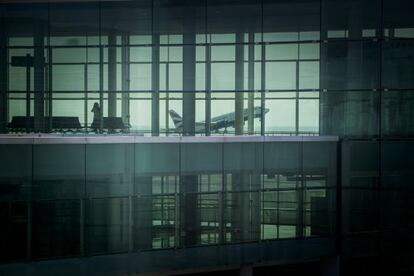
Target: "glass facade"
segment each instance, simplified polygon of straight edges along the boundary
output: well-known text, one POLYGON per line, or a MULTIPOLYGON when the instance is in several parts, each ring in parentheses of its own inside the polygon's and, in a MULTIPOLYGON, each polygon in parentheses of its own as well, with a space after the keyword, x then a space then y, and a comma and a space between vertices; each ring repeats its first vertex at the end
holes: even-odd
MULTIPOLYGON (((0 145, 2 151, 20 153, 8 162, 2 156, 0 169, 2 237, 2 262, 33 260, 62 257, 91 256, 100 254, 136 252, 149 250, 191 248, 197 246, 235 244, 288 239, 334 239, 336 231, 336 178, 337 144, 335 140, 303 142, 299 139, 283 142, 226 142, 222 141, 208 142, 165 142, 121 143, 77 142, 67 145, 64 139, 57 138, 56 142, 20 145, 16 144, 0 145)), ((327 254, 322 247, 318 254, 327 254)))
POLYGON ((136 1, 87 1, 83 3, 66 3, 4 4, 0 6, 1 16, 1 111, 0 124, 2 132, 58 132, 73 133, 128 132, 155 135, 183 134, 188 135, 335 135, 356 137, 399 136, 412 136, 412 71, 411 55, 414 23, 405 15, 411 4, 406 0, 395 6, 386 0, 352 1, 311 0, 286 3, 282 1, 201 1, 140 0, 136 1), (396 132, 392 117, 402 118, 397 129, 405 129, 403 133, 396 132), (179 115, 175 118, 171 110, 179 115))
POLYGON ((5 263, 47 259, 112 254, 158 252, 139 256, 148 267, 165 265, 169 269, 180 269, 191 263, 209 266, 250 263, 339 256, 343 275, 413 275, 414 191, 412 187, 414 141, 414 2, 410 0, 90 0, 81 1, 61 0, 21 0, 0 2, 0 177, 0 261, 5 263), (32 142, 46 133, 73 139, 63 143, 32 142), (327 136, 338 136, 338 142, 316 141, 327 136), (185 137, 158 138, 154 136, 196 136, 184 143, 185 137), (147 142, 135 142, 140 135, 151 136, 147 142), (267 142, 268 136, 300 136, 296 137, 274 137, 278 142, 267 142), (175 259, 162 254, 172 250, 178 255, 175 259), (75 139, 99 139, 94 143, 80 142, 75 139), (29 133, 32 140, 18 140, 29 133), (135 141, 123 143, 124 135, 135 141))
POLYGON ((59 132, 72 133, 127 132, 157 135, 181 134, 188 135, 221 135, 225 134, 248 135, 276 134, 280 135, 319 134, 320 76, 320 1, 301 1, 292 6, 286 5, 281 1, 188 1, 144 0, 139 1, 89 1, 85 3, 5 4, 1 6, 2 29, 1 52, 2 95, 0 124, 2 132, 59 132), (170 113, 174 111, 181 117, 177 122, 170 113), (94 111, 95 103, 100 107, 94 111), (296 23, 289 19, 296 18, 296 23))

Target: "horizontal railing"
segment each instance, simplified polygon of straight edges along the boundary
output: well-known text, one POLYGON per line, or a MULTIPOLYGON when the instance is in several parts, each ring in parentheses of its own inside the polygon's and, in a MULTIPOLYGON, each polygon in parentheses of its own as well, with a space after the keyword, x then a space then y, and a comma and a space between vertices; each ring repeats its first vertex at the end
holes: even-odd
POLYGON ((24 135, 14 135, 7 134, 3 135, 0 135, 0 144, 83 144, 113 144, 126 143, 126 144, 135 143, 208 143, 257 142, 335 142, 339 141, 339 136, 164 136, 151 136, 153 137, 134 135, 95 135, 91 136, 85 135, 69 135, 71 136, 54 134, 24 135))

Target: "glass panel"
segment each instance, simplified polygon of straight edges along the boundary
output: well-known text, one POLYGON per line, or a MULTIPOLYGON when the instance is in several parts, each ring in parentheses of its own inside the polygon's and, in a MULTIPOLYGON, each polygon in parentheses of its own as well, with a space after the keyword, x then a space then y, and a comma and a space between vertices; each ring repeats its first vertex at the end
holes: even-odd
POLYGON ((342 225, 344 234, 348 234, 352 233, 355 234, 362 233, 370 231, 375 231, 378 227, 378 212, 377 208, 378 204, 378 198, 377 191, 373 190, 350 189, 348 190, 343 190, 342 200, 343 202, 343 215, 344 219, 342 225))
POLYGON ((169 194, 178 192, 179 166, 180 168, 179 155, 179 144, 135 144, 135 194, 142 194, 146 195, 155 194, 169 194))
POLYGON ((309 135, 319 135, 319 118, 320 112, 319 98, 314 99, 300 99, 299 102, 299 115, 298 113, 299 119, 298 132, 304 135, 308 134, 309 135))
POLYGON ((319 1, 313 0, 299 1, 295 0, 289 2, 288 6, 285 1, 263 0, 263 40, 267 42, 280 41, 316 40, 319 39, 320 17, 320 5, 319 1))
MULTIPOLYGON (((218 207, 217 196, 211 192, 222 191, 222 145, 217 143, 211 144, 196 143, 192 144, 181 144, 181 172, 180 191, 184 194, 180 212, 182 231, 186 232, 182 239, 182 245, 187 246, 195 245, 207 240, 209 243, 211 238, 213 243, 219 241, 216 237, 217 227, 218 222, 211 221, 206 218, 207 221, 203 221, 205 212, 211 209, 214 215, 218 207), (210 193, 206 195, 198 195, 197 192, 206 191, 210 193), (210 237, 209 233, 210 225, 213 237, 210 237), (205 226, 207 232, 202 232, 205 226)), ((211 220, 218 220, 215 214, 211 220)))
POLYGON ((115 34, 117 37, 112 43, 108 41, 108 44, 116 44, 120 45, 122 42, 121 34, 127 34, 132 37, 129 42, 131 44, 142 44, 145 39, 144 37, 151 34, 152 26, 152 1, 148 0, 144 0, 140 1, 110 2, 104 2, 100 4, 101 14, 101 25, 102 35, 106 36, 115 34))
POLYGON ((383 0, 383 16, 384 36, 408 38, 414 37, 414 19, 411 12, 414 8, 414 4, 412 1, 400 0, 383 0))
POLYGON ((33 208, 32 212, 33 216, 32 221, 32 253, 35 258, 55 257, 64 256, 75 256, 80 254, 80 200, 76 199, 77 200, 63 200, 41 201, 37 201, 33 203, 33 208))
MULTIPOLYGON (((50 41, 51 45, 86 45, 86 37, 91 36, 99 36, 99 3, 51 3, 49 8, 50 16, 50 41), (82 17, 82 21, 78 19, 82 17)), ((98 45, 100 40, 99 39, 95 41, 88 41, 88 44, 93 45, 98 45)))
POLYGON ((363 188, 374 188, 378 185, 379 171, 379 142, 361 141, 348 141, 342 143, 342 162, 343 166, 342 173, 342 187, 363 188))
POLYGON ((304 214, 304 230, 306 236, 328 236, 334 234, 335 219, 336 201, 337 175, 336 161, 337 155, 337 144, 333 142, 311 142, 307 143, 303 143, 303 164, 302 184, 305 188, 303 196, 304 214))
POLYGON ((296 63, 297 62, 266 62, 266 89, 283 90, 292 90, 297 88, 296 63))
POLYGON ((67 145, 52 144, 50 145, 33 145, 33 194, 34 198, 43 199, 76 198, 83 196, 85 189, 85 145, 67 145))
POLYGON ((299 45, 297 44, 269 44, 271 45, 266 45, 266 60, 294 60, 298 59, 299 49, 299 45))
POLYGON ((30 199, 31 192, 32 164, 32 145, 13 145, 1 144, 0 147, 1 156, 0 161, 0 187, 1 191, 0 196, 0 200, 19 200, 30 199))
MULTIPOLYGON (((383 170, 381 181, 382 186, 386 188, 395 189, 405 189, 405 190, 413 188, 414 166, 414 143, 411 141, 383 141, 381 149, 382 158, 381 163, 383 170)), ((411 189, 409 193, 412 193, 411 189)))
MULTIPOLYGON (((200 245, 217 244, 219 243, 220 231, 219 222, 220 218, 219 209, 219 202, 220 198, 218 193, 210 193, 206 194, 199 194, 197 197, 197 206, 196 215, 199 219, 199 223, 196 229, 187 229, 187 233, 191 235, 195 235, 197 237, 196 244, 200 245)), ((184 198, 185 202, 188 203, 192 201, 194 195, 185 195, 184 198)), ((187 243, 189 240, 186 239, 187 243)), ((187 220, 188 223, 188 217, 187 220)))
POLYGON ((300 184, 299 175, 300 158, 299 153, 300 143, 265 143, 264 148, 264 172, 263 189, 270 190, 263 192, 262 239, 287 238, 291 238, 302 235, 302 216, 303 212, 302 205, 300 200, 301 190, 298 190, 300 184))
POLYGON ((383 53, 382 60, 383 58, 382 71, 382 83, 383 87, 390 89, 396 88, 397 89, 413 88, 414 86, 413 73, 414 75, 414 66, 412 60, 414 53, 414 41, 408 40, 404 40, 398 41, 391 41, 383 42, 383 53))
POLYGON ((353 89, 377 89, 379 86, 379 42, 329 42, 322 44, 321 70, 322 86, 321 88, 330 90, 353 89))
POLYGON ((46 37, 48 33, 48 24, 45 23, 48 21, 48 4, 41 4, 25 3, 25 5, 21 5, 20 3, 4 5, 3 17, 4 19, 6 32, 10 38, 10 46, 31 46, 44 44, 44 37, 46 37), (41 37, 35 41, 35 36, 41 37))
MULTIPOLYGON (((229 0, 213 0, 207 2, 207 32, 212 35, 211 40, 212 43, 218 43, 235 42, 230 40, 226 40, 223 34, 231 34, 252 32, 260 35, 261 31, 261 1, 257 0, 242 0, 237 2, 229 0)), ((257 42, 261 41, 259 38, 257 42)))
POLYGON ((262 144, 256 143, 224 143, 224 170, 226 177, 225 189, 228 191, 237 191, 256 190, 261 188, 261 177, 263 166, 263 151, 262 144))
POLYGON ((379 135, 379 92, 354 92, 350 91, 346 92, 329 91, 331 92, 321 93, 321 119, 320 126, 322 135, 333 135, 359 137, 374 137, 379 135))
MULTIPOLYGON (((178 3, 172 0, 155 0, 154 5, 155 9, 159 9, 158 17, 154 16, 154 26, 159 26, 159 35, 177 35, 169 43, 180 44, 189 44, 188 38, 195 43, 196 34, 205 34, 206 25, 205 20, 205 1, 201 0, 185 0, 178 3), (185 35, 184 40, 182 37, 183 33, 185 35)), ((165 44, 169 42, 161 40, 161 44, 165 44)), ((153 29, 155 34, 158 32, 157 29, 153 29)))
POLYGON ((380 30, 381 12, 381 0, 351 0, 353 1, 341 0, 334 1, 326 0, 322 0, 322 30, 325 35, 327 34, 327 38, 342 38, 359 39, 363 37, 379 37, 380 35, 379 28, 380 30), (344 36, 334 36, 335 33, 343 32, 344 36))
POLYGON ((130 117, 131 131, 133 132, 150 133, 151 129, 151 107, 152 109, 151 102, 151 93, 130 93, 130 117))
MULTIPOLYGON (((7 261, 22 260, 28 258, 27 249, 27 244, 28 214, 28 206, 27 202, 21 201, 0 201, 0 218, 2 225, 0 228, 0 251, 1 249, 0 259, 2 262, 7 261)), ((1 183, 3 192, 3 186, 6 190, 8 187, 4 187, 4 183, 1 183)))
POLYGON ((286 134, 290 135, 296 132, 296 93, 272 92, 266 94, 266 108, 269 110, 265 117, 266 119, 265 128, 265 132, 271 134, 275 134, 282 135, 286 134))
POLYGON ((381 94, 382 95, 381 108, 381 113, 382 135, 385 137, 414 137, 414 91, 386 91, 381 94))
POLYGON ((130 83, 130 89, 132 90, 143 91, 151 91, 151 76, 152 78, 151 64, 149 63, 134 63, 130 65, 130 72, 131 76, 130 83))
POLYGON ((139 249, 158 249, 171 248, 177 246, 178 241, 176 239, 177 234, 176 221, 176 206, 177 208, 176 196, 172 195, 161 195, 157 196, 145 196, 135 199, 134 205, 135 212, 134 217, 137 222, 134 226, 134 237, 135 247, 139 249))
POLYGON ((319 65, 319 61, 302 61, 304 62, 299 62, 299 89, 318 89, 319 87, 319 83, 320 79, 319 78, 320 74, 319 65))
POLYGON ((88 243, 87 248, 88 253, 92 254, 101 253, 118 252, 127 251, 129 243, 129 215, 128 198, 105 198, 103 199, 92 199, 88 202, 87 217, 87 239, 88 243))
POLYGON ((221 63, 212 63, 211 66, 211 90, 222 90, 226 91, 231 90, 235 90, 235 63, 223 62, 219 62, 221 63))
POLYGON ((226 193, 225 202, 225 219, 224 223, 225 229, 224 237, 226 242, 242 242, 256 240, 260 240, 260 209, 261 195, 259 191, 261 187, 261 179, 263 168, 263 145, 254 143, 224 143, 224 161, 225 183, 225 190, 230 192, 226 193))
POLYGON ((87 194, 92 197, 117 196, 126 196, 132 191, 133 159, 133 145, 129 144, 106 144, 102 145, 96 144, 94 145, 86 145, 86 176, 87 194))
POLYGON ((235 59, 235 46, 231 45, 232 46, 211 46, 211 59, 213 62, 216 61, 234 61, 235 59))

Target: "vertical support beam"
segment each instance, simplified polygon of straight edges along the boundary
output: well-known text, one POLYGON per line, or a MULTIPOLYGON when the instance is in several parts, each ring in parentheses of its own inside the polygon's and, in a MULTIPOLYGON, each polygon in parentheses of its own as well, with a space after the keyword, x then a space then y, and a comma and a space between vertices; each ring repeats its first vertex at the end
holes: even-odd
MULTIPOLYGON (((50 69, 49 66, 49 62, 45 63, 45 90, 44 111, 45 118, 48 117, 49 117, 49 95, 48 91, 50 90, 49 87, 49 73, 50 69)), ((47 131, 49 130, 48 125, 49 127, 48 120, 46 120, 45 123, 45 131, 47 131)), ((48 48, 48 52, 49 54, 49 50, 48 48)))
POLYGON ((48 117, 49 117, 47 130, 52 133, 53 121, 53 52, 51 47, 49 47, 48 50, 48 81, 46 82, 48 85, 48 104, 47 113, 48 117))
POLYGON ((205 87, 206 91, 205 108, 205 133, 206 137, 211 135, 211 46, 209 42, 210 42, 210 35, 207 35, 206 40, 206 54, 205 75, 205 87))
POLYGON ((183 237, 182 244, 184 246, 193 246, 197 244, 200 237, 199 229, 200 225, 200 221, 198 202, 198 175, 194 174, 195 175, 186 175, 181 177, 180 190, 184 192, 183 199, 180 203, 180 213, 181 227, 185 232, 185 236, 183 237))
POLYGON ((104 51, 103 47, 100 42, 99 55, 99 104, 100 108, 99 121, 99 133, 102 133, 103 129, 103 122, 104 94, 103 96, 104 90, 104 51))
POLYGON ((265 110, 266 104, 265 106, 266 92, 266 64, 265 60, 266 56, 266 44, 263 43, 261 49, 262 47, 261 60, 261 112, 260 116, 261 124, 261 136, 265 136, 265 110))
POLYGON ((124 124, 128 126, 130 125, 130 96, 129 92, 130 88, 130 67, 129 63, 130 61, 129 38, 129 34, 122 34, 122 48, 121 52, 122 66, 122 94, 121 103, 122 109, 121 113, 122 119, 124 124))
POLYGON ((244 45, 242 44, 244 41, 244 34, 241 30, 236 33, 236 51, 235 55, 236 60, 235 67, 235 84, 236 88, 235 97, 235 135, 243 135, 244 117, 244 95, 243 91, 244 89, 244 45))
POLYGON ((248 91, 249 89, 248 96, 248 134, 253 136, 254 132, 254 73, 255 75, 254 51, 255 45, 253 44, 254 42, 254 32, 249 32, 248 58, 248 91))
MULTIPOLYGON (((195 12, 194 8, 185 6, 185 12, 186 16, 184 20, 184 25, 185 27, 183 37, 184 46, 183 49, 183 129, 183 135, 190 136, 195 136, 195 102, 196 98, 195 93, 195 80, 196 58, 195 35, 195 12)), ((200 234, 198 230, 200 224, 197 207, 198 197, 198 176, 195 172, 194 175, 186 175, 182 176, 180 191, 184 191, 184 199, 181 204, 182 224, 186 232, 183 242, 185 246, 195 245, 199 239, 200 234)), ((181 150, 181 156, 183 151, 181 150)))
POLYGON ((45 88, 44 90, 45 72, 45 61, 44 38, 43 27, 39 21, 39 25, 36 29, 34 37, 34 132, 44 132, 44 96, 45 88))
POLYGON ((195 136, 195 102, 196 98, 195 91, 195 46, 191 45, 185 45, 184 48, 183 78, 183 86, 184 90, 183 95, 183 136, 195 136))
POLYGON ((153 8, 152 12, 153 16, 152 25, 152 78, 152 99, 151 106, 152 110, 151 123, 151 130, 152 136, 159 136, 160 129, 159 110, 159 90, 160 54, 160 50, 159 43, 160 45, 159 22, 159 1, 155 0, 153 3, 153 8))
POLYGON ((117 56, 116 39, 116 35, 112 32, 108 37, 108 45, 109 43, 108 52, 108 117, 117 117, 117 99, 116 95, 117 85, 117 56))
POLYGON ((170 108, 169 89, 170 91, 169 84, 169 46, 168 48, 168 57, 167 59, 168 61, 165 66, 165 88, 167 92, 165 96, 165 125, 166 133, 168 136, 170 126, 169 125, 170 117, 169 112, 170 108))
MULTIPOLYGON (((330 121, 329 117, 330 109, 331 104, 329 104, 330 94, 326 92, 325 81, 327 69, 327 53, 328 55, 327 46, 327 41, 321 41, 320 46, 320 65, 319 74, 320 78, 319 85, 320 89, 319 94, 320 99, 319 106, 319 135, 334 134, 329 132, 330 126, 330 121)), ((323 29, 320 37, 326 37, 326 33, 323 29)))
POLYGON ((26 68, 26 131, 27 133, 31 131, 32 126, 31 125, 31 118, 30 120, 31 112, 31 94, 30 96, 31 88, 31 68, 29 63, 29 59, 31 58, 30 54, 27 54, 26 57, 26 63, 27 61, 26 68))
POLYGON ((299 145, 299 164, 298 178, 300 178, 296 180, 296 197, 297 203, 296 226, 296 238, 302 238, 304 235, 304 222, 304 199, 305 187, 304 179, 305 173, 303 163, 304 154, 303 151, 304 144, 303 140, 299 145))
POLYGON ((8 111, 8 99, 7 95, 8 85, 8 62, 7 35, 5 29, 4 22, 1 22, 0 25, 0 133, 7 133, 8 111))
MULTIPOLYGON (((299 90, 299 62, 297 59, 296 64, 296 82, 295 86, 296 90, 295 97, 295 134, 296 136, 299 135, 299 95, 300 97, 299 90)), ((300 55, 299 50, 299 44, 297 48, 298 48, 297 54, 298 60, 300 55)))
MULTIPOLYGON (((89 114, 88 105, 88 65, 86 62, 84 65, 84 122, 85 132, 88 127, 88 112, 89 114)), ((87 48, 86 52, 88 50, 87 48)))
POLYGON ((185 45, 183 48, 183 117, 183 135, 188 136, 195 136, 195 99, 196 101, 195 85, 196 54, 195 40, 194 19, 192 15, 196 12, 189 8, 187 8, 186 14, 188 15, 185 20, 185 24, 186 30, 184 30, 183 41, 185 45))

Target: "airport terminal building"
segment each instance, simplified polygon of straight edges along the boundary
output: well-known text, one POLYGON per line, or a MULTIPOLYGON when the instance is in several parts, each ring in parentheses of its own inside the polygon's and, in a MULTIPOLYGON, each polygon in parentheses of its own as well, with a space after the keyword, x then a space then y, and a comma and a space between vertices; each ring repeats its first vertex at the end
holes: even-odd
POLYGON ((0 275, 137 275, 141 273, 157 275, 206 275, 222 273, 230 275, 414 275, 414 15, 414 2, 410 0, 2 0, 0 4, 0 275))

